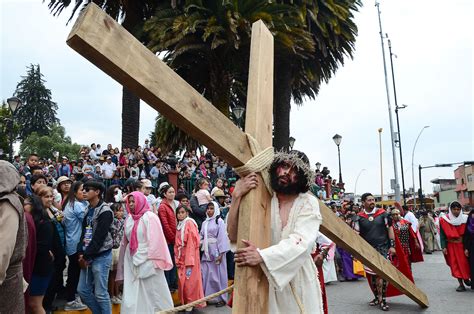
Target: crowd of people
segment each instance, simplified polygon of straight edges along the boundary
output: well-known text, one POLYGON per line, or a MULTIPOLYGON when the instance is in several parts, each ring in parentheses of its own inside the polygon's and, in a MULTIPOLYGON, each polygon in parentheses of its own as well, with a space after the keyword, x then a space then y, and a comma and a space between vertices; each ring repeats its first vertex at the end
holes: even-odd
MULTIPOLYGON (((188 152, 179 160, 173 156, 162 157, 159 150, 148 147, 119 151, 110 146, 101 153, 95 144, 81 150, 81 159, 75 162, 65 158, 57 162, 41 159, 35 154, 29 155, 24 164, 18 159, 12 164, 0 160, 0 235, 3 240, 0 273, 0 305, 8 313, 44 313, 53 309, 55 298, 66 298, 65 311, 89 309, 94 313, 111 313, 113 304, 121 304, 122 313, 151 313, 173 307, 172 293, 177 291, 182 304, 187 304, 224 289, 233 278, 235 267, 261 267, 270 282, 269 306, 272 313, 297 312, 305 308, 312 313, 328 312, 324 285, 332 281, 356 280, 366 276, 374 299, 368 304, 384 311, 390 310, 385 297, 401 294, 375 273, 318 231, 322 220, 317 199, 310 193, 323 177, 310 169, 308 158, 301 152, 277 153, 269 170, 272 191, 272 242, 269 248, 259 249, 246 240, 242 249, 233 250, 237 237, 238 215, 241 198, 258 185, 257 175, 250 174, 238 180, 231 167, 210 152, 197 157, 195 151, 188 152), (175 170, 179 175, 178 187, 174 187, 166 181, 168 172, 175 170), (307 276, 317 276, 318 282, 307 276)), ((474 211, 464 215, 460 203, 452 202, 446 213, 434 218, 427 212, 415 213, 397 204, 394 208, 385 209, 378 207, 372 194, 364 193, 361 205, 350 202, 328 202, 333 212, 409 278, 413 281, 411 264, 423 261, 422 252, 429 254, 438 249, 442 250, 459 285, 456 291, 465 291, 474 270, 474 211)), ((226 293, 197 305, 198 308, 213 305, 220 307, 232 302, 226 293)))
MULTIPOLYGON (((209 153, 197 158, 194 151, 186 153, 179 162, 171 158, 155 159, 158 150, 137 148, 126 154, 116 154, 110 145, 100 156, 96 155, 96 147, 93 143, 90 149, 84 148, 80 152, 84 159, 70 161, 66 156, 59 162, 41 159, 35 154, 29 155, 24 164, 16 157, 13 164, 20 179, 14 190, 21 196, 28 223, 28 248, 23 262, 28 289, 25 293, 25 307, 34 314, 51 310, 57 296, 66 298, 65 311, 90 309, 95 313, 109 313, 113 304, 122 303, 122 312, 139 313, 173 307, 171 295, 177 289, 183 304, 213 293, 227 287, 229 277, 233 279, 233 256, 228 264, 225 258, 230 248, 224 221, 233 187, 227 185, 234 177, 233 170, 215 156, 209 153), (174 169, 179 173, 180 183, 177 190, 166 181, 167 171, 174 169), (142 302, 136 302, 136 292, 151 296, 142 302), (196 182, 188 187, 196 190, 186 190, 185 180, 196 182), (62 277, 67 265, 67 281, 62 277), (132 166, 122 166, 134 159, 132 166)), ((227 298, 223 295, 210 302, 222 307, 226 304, 227 298)))

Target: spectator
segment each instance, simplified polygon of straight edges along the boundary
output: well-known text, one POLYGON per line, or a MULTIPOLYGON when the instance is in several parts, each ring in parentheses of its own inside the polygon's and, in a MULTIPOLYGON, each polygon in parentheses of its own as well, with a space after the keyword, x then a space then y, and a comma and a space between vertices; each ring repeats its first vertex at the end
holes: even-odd
POLYGON ((93 313, 111 313, 111 304, 109 294, 107 290, 108 278, 112 260, 112 248, 113 244, 111 232, 110 232, 113 221, 113 213, 110 207, 103 199, 103 195, 105 191, 105 187, 102 183, 91 180, 84 184, 85 197, 89 203, 82 225, 82 233, 78 246, 79 264, 81 268, 78 291, 83 301, 93 313))
POLYGON ((58 178, 57 184, 56 191, 54 191, 54 207, 62 210, 67 202, 68 195, 73 181, 69 178, 65 176, 60 176, 62 177, 58 178))
POLYGON ((104 179, 109 180, 107 179, 112 179, 116 169, 116 166, 112 161, 111 155, 106 157, 106 161, 104 164, 103 163, 101 168, 102 174, 104 179))
POLYGON ((96 151, 97 149, 95 142, 91 144, 91 149, 89 153, 89 156, 92 161, 94 161, 98 160, 98 156, 96 151))
POLYGON ((54 273, 54 260, 60 253, 60 246, 59 236, 51 218, 48 213, 48 208, 52 207, 53 197, 53 189, 47 186, 42 186, 36 190, 37 196, 32 196, 32 215, 35 223, 36 231, 37 250, 30 287, 30 292, 29 305, 33 313, 44 313, 43 300, 54 273))
MULTIPOLYGON (((202 282, 202 276, 200 264, 200 255, 199 251, 200 243, 200 237, 196 222, 188 216, 189 209, 181 204, 176 211, 176 216, 178 223, 175 241, 176 245, 174 249, 178 271, 179 282, 178 283, 179 293, 181 300, 181 304, 186 304, 200 299, 204 297, 202 282)), ((205 307, 206 303, 204 302, 195 307, 201 308, 205 307)), ((192 310, 192 307, 187 311, 192 310)))
MULTIPOLYGON (((202 278, 205 297, 226 288, 228 283, 226 256, 226 252, 230 250, 229 244, 229 240, 227 236, 226 226, 220 215, 218 204, 214 202, 210 202, 207 206, 206 219, 203 223, 200 233, 202 241, 202 250, 204 253, 201 258, 202 278)), ((227 299, 225 294, 210 300, 216 302, 216 307, 225 306, 227 299)))
POLYGON ((31 178, 31 192, 26 191, 28 195, 36 194, 36 191, 42 186, 46 186, 47 184, 47 179, 44 175, 40 174, 41 175, 33 175, 31 178))
POLYGON ((219 160, 219 164, 216 169, 217 176, 220 178, 226 177, 226 174, 227 168, 224 164, 224 161, 221 160, 220 162, 219 160))
POLYGON ((77 181, 72 186, 69 191, 69 195, 65 204, 64 213, 64 225, 66 229, 66 253, 68 257, 69 263, 67 274, 66 295, 66 300, 65 311, 82 310, 88 308, 82 302, 79 297, 76 298, 77 287, 79 282, 80 270, 78 260, 77 247, 80 240, 82 228, 82 224, 88 204, 84 199, 83 182, 77 181))
POLYGON ((157 216, 151 212, 143 194, 139 192, 133 192, 126 197, 126 208, 128 212, 128 216, 125 223, 125 235, 119 259, 119 270, 117 274, 117 280, 123 280, 124 286, 123 302, 121 306, 122 312, 131 313, 151 313, 173 307, 173 301, 170 292, 166 286, 164 271, 171 269, 173 265, 169 254, 166 247, 166 242, 160 222, 157 216), (136 266, 136 261, 141 261, 140 265, 136 266))
POLYGON ((71 174, 71 167, 69 163, 68 162, 68 158, 65 156, 63 156, 62 159, 61 164, 58 169, 58 175, 60 176, 64 176, 69 177, 71 174))
MULTIPOLYGON (((174 188, 170 185, 166 185, 159 189, 162 200, 159 206, 158 213, 161 222, 168 247, 172 259, 174 262, 174 248, 176 229, 176 219, 174 211, 175 207, 174 199, 175 197, 175 193, 174 188)), ((173 265, 173 269, 169 270, 165 272, 166 279, 170 290, 177 290, 176 273, 176 269, 173 265)))
POLYGON ((19 174, 13 165, 5 161, 0 161, 0 238, 2 242, 0 249, 0 309, 6 313, 25 313, 25 308, 22 300, 23 294, 23 276, 22 261, 25 256, 25 250, 27 242, 25 226, 25 214, 21 203, 15 192, 14 192, 20 180, 19 174))
POLYGON ((159 161, 158 160, 152 168, 151 168, 150 172, 150 176, 152 180, 154 180, 158 179, 160 174, 160 170, 159 170, 161 162, 159 161))
POLYGON ((146 179, 142 179, 141 181, 143 184, 142 190, 141 191, 145 196, 148 204, 153 213, 158 214, 157 200, 155 196, 151 193, 153 188, 152 182, 150 180, 146 179))

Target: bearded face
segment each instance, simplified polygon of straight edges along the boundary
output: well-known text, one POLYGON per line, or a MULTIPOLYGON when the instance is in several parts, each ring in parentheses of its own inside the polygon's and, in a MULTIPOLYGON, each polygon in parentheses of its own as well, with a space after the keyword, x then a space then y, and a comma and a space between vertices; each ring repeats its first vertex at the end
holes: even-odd
POLYGON ((277 193, 292 195, 298 194, 300 191, 300 187, 298 183, 297 173, 295 169, 290 162, 282 162, 277 166, 275 170, 270 172, 271 182, 272 189, 277 193))

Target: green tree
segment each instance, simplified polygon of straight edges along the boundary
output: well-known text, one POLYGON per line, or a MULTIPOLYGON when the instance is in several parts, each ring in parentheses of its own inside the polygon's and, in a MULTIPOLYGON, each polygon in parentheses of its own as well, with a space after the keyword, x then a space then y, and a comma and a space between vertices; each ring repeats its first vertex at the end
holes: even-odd
POLYGON ((52 101, 51 90, 47 89, 45 85, 45 81, 40 71, 40 66, 31 64, 27 69, 27 75, 22 77, 22 79, 17 85, 14 95, 22 101, 22 105, 17 111, 15 120, 22 126, 19 133, 19 138, 23 140, 34 132, 40 135, 45 135, 49 134, 52 125, 59 122, 56 116, 56 112, 58 108, 56 103, 52 101))
POLYGON ((20 154, 23 156, 27 156, 32 153, 36 153, 42 158, 53 158, 53 152, 59 152, 59 156, 66 156, 70 159, 75 159, 79 157, 79 153, 82 146, 76 143, 72 143, 71 138, 66 135, 64 127, 63 127, 58 124, 53 124, 48 135, 42 135, 36 132, 31 133, 22 143, 20 147, 20 154))
MULTIPOLYGON (((140 34, 144 21, 148 19, 155 11, 158 4, 164 1, 150 0, 76 0, 68 22, 72 20, 78 10, 80 11, 88 4, 92 2, 100 6, 103 10, 117 21, 121 21, 124 28, 136 37, 140 34)), ((140 121, 139 122, 140 110, 140 99, 129 90, 123 87, 122 92, 122 147, 134 147, 138 146, 140 121)), ((53 15, 59 15, 63 10, 71 4, 72 0, 50 0, 48 6, 53 15)))
POLYGON ((9 148, 11 134, 15 142, 18 137, 20 127, 15 119, 13 122, 13 128, 11 128, 11 117, 12 119, 11 111, 8 106, 7 102, 3 101, 0 110, 0 149, 4 153, 0 154, 0 159, 7 159, 7 152, 9 155, 9 148))
MULTIPOLYGON (((353 13, 360 5, 360 0, 272 1, 240 0, 230 1, 213 1, 187 0, 174 9, 164 4, 159 7, 155 15, 145 23, 144 31, 150 37, 148 41, 150 49, 155 52, 165 52, 164 60, 180 75, 215 105, 223 114, 228 114, 230 108, 237 104, 244 107, 248 74, 248 64, 251 24, 259 19, 263 20, 274 36, 275 44, 274 122, 274 145, 277 149, 288 147, 290 112, 292 99, 298 104, 302 104, 304 97, 315 98, 323 81, 328 81, 343 61, 345 56, 351 57, 357 28, 353 21, 353 13)), ((183 135, 174 128, 166 127, 162 131, 158 145, 180 142, 175 137, 183 135)), ((167 122, 160 119, 161 127, 167 122)))
MULTIPOLYGON (((150 49, 154 52, 165 52, 164 61, 197 90, 201 92, 215 106, 227 116, 235 105, 245 106, 251 30, 252 23, 261 19, 268 25, 274 34, 276 46, 308 58, 315 49, 310 33, 303 28, 305 21, 297 7, 263 0, 255 1, 209 1, 204 4, 202 1, 186 1, 175 9, 162 5, 154 16, 146 22, 144 30, 147 35, 150 49)), ((155 133, 160 136, 157 142, 159 146, 168 146, 172 143, 180 143, 179 136, 189 137, 164 119, 158 119, 155 133)))

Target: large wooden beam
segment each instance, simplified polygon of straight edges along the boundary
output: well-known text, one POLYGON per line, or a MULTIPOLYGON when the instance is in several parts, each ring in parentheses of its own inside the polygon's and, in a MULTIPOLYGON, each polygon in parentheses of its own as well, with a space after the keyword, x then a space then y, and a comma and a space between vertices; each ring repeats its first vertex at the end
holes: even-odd
POLYGON ((119 24, 96 5, 91 3, 85 9, 78 18, 67 39, 68 45, 118 82, 126 87, 160 113, 204 145, 212 148, 213 152, 224 158, 230 164, 235 167, 243 164, 252 157, 251 152, 245 134, 198 92, 119 24))
MULTIPOLYGON (((251 42, 246 116, 246 132, 255 138, 260 145, 262 149, 272 146, 273 89, 273 37, 262 21, 256 21, 252 27, 252 38, 251 42)), ((271 198, 260 175, 258 188, 249 192, 243 200, 240 206, 239 217, 238 239, 247 239, 260 248, 267 248, 270 244, 270 228, 271 198)), ((233 308, 232 313, 268 313, 268 281, 260 267, 236 267, 235 282, 233 308)), ((242 247, 242 243, 238 241, 238 247, 242 247)))
POLYGON ((427 296, 412 282, 404 275, 400 272, 385 258, 374 249, 369 243, 364 240, 342 220, 335 215, 324 203, 320 201, 320 208, 323 219, 323 223, 320 228, 321 232, 328 237, 338 245, 346 250, 371 269, 417 303, 423 308, 427 308, 429 304, 427 296))

